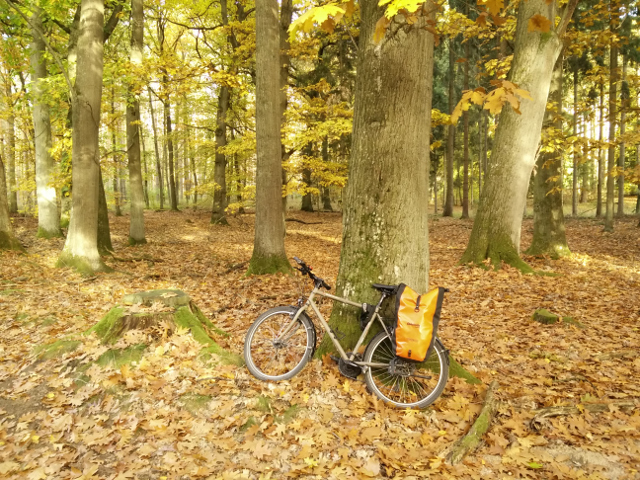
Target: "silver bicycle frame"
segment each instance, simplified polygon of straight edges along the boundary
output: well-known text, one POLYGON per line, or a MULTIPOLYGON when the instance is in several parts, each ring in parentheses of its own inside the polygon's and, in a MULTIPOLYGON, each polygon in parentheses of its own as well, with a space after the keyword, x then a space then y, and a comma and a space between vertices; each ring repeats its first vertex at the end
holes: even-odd
POLYGON ((286 335, 295 324, 301 314, 311 308, 315 314, 322 327, 329 336, 337 350, 343 360, 348 361, 360 366, 371 367, 386 367, 386 364, 370 363, 355 360, 356 353, 362 345, 369 332, 371 327, 377 318, 385 332, 389 334, 387 327, 384 323, 379 313, 381 301, 379 301, 370 320, 358 340, 350 356, 347 355, 339 341, 314 302, 313 299, 316 295, 356 307, 364 309, 365 304, 356 302, 321 291, 319 287, 315 287, 310 294, 304 305, 297 311, 290 324, 283 331, 282 336, 286 335))

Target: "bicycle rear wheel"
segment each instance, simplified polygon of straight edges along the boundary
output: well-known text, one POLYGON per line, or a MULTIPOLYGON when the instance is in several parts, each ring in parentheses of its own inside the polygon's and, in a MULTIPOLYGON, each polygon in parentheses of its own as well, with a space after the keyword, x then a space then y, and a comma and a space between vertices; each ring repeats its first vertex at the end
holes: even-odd
POLYGON ((247 332, 244 347, 244 357, 248 370, 257 378, 264 381, 278 381, 290 379, 302 370, 314 353, 316 344, 316 334, 314 325, 308 316, 303 312, 292 327, 286 331, 298 309, 294 307, 285 306, 271 309, 259 316, 247 332))
POLYGON ((395 347, 390 336, 385 332, 380 332, 368 344, 364 354, 364 362, 374 364, 366 370, 365 381, 370 391, 385 402, 401 408, 424 408, 433 403, 441 394, 444 389, 448 379, 449 362, 447 351, 437 338, 429 357, 424 362, 419 363, 403 359, 395 356, 395 347))

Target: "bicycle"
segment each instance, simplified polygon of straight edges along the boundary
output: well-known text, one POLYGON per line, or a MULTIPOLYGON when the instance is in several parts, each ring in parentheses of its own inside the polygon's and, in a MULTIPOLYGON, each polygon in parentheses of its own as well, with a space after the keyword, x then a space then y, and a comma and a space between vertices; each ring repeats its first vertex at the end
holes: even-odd
POLYGON ((316 329, 307 312, 309 308, 315 313, 320 325, 329 336, 339 355, 338 361, 340 373, 353 379, 363 372, 368 390, 385 402, 401 408, 424 408, 433 403, 442 393, 448 380, 449 362, 448 351, 437 337, 430 355, 424 362, 419 363, 396 356, 392 336, 391 326, 386 323, 380 313, 383 302, 396 293, 397 285, 372 284, 373 288, 380 292, 380 298, 375 306, 356 302, 321 291, 331 288, 324 280, 313 273, 311 268, 298 258, 294 257, 300 268, 295 268, 314 282, 314 288, 305 301, 301 296, 297 306, 284 306, 272 308, 259 316, 248 330, 244 346, 244 358, 249 371, 257 378, 264 381, 280 381, 290 379, 301 371, 314 354, 316 347, 316 329), (362 332, 352 352, 346 352, 336 335, 320 312, 314 300, 317 295, 362 309, 361 320, 362 332), (377 320, 383 329, 369 341, 362 357, 357 353, 377 320))

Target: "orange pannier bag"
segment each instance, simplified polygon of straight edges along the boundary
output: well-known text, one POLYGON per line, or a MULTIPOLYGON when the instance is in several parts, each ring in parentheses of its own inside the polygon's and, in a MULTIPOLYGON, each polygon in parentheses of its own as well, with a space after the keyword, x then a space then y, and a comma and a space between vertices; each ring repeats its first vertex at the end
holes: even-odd
POLYGON ((441 287, 433 289, 426 294, 420 295, 404 284, 399 284, 396 295, 396 323, 392 341, 396 348, 396 356, 420 362, 424 361, 428 356, 435 341, 445 289, 441 287))

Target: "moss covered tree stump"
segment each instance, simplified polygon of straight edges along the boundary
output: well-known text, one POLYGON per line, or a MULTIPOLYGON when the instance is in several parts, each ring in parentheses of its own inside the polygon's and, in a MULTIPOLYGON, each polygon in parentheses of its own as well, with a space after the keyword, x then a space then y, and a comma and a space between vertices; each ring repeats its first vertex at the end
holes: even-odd
POLYGON ((561 322, 562 323, 576 326, 580 328, 584 328, 584 325, 572 318, 567 316, 563 317, 555 314, 546 309, 542 308, 537 310, 532 314, 532 319, 537 322, 547 325, 554 324, 561 322))
MULTIPOLYGON (((188 329, 196 341, 202 345, 200 355, 210 358, 215 354, 224 363, 243 364, 242 358, 238 355, 228 352, 214 340, 214 336, 228 337, 227 333, 219 329, 206 317, 185 292, 178 290, 154 290, 126 295, 122 301, 122 305, 115 306, 96 324, 84 332, 80 337, 95 333, 104 345, 113 345, 129 330, 139 330, 147 332, 150 341, 157 341, 171 335, 179 328, 188 329)), ((64 339, 46 346, 40 354, 42 358, 50 358, 75 349, 82 343, 77 335, 74 339, 64 339)), ((138 359, 149 345, 141 344, 122 350, 113 349, 107 352, 107 357, 116 363, 121 363, 138 359)))

